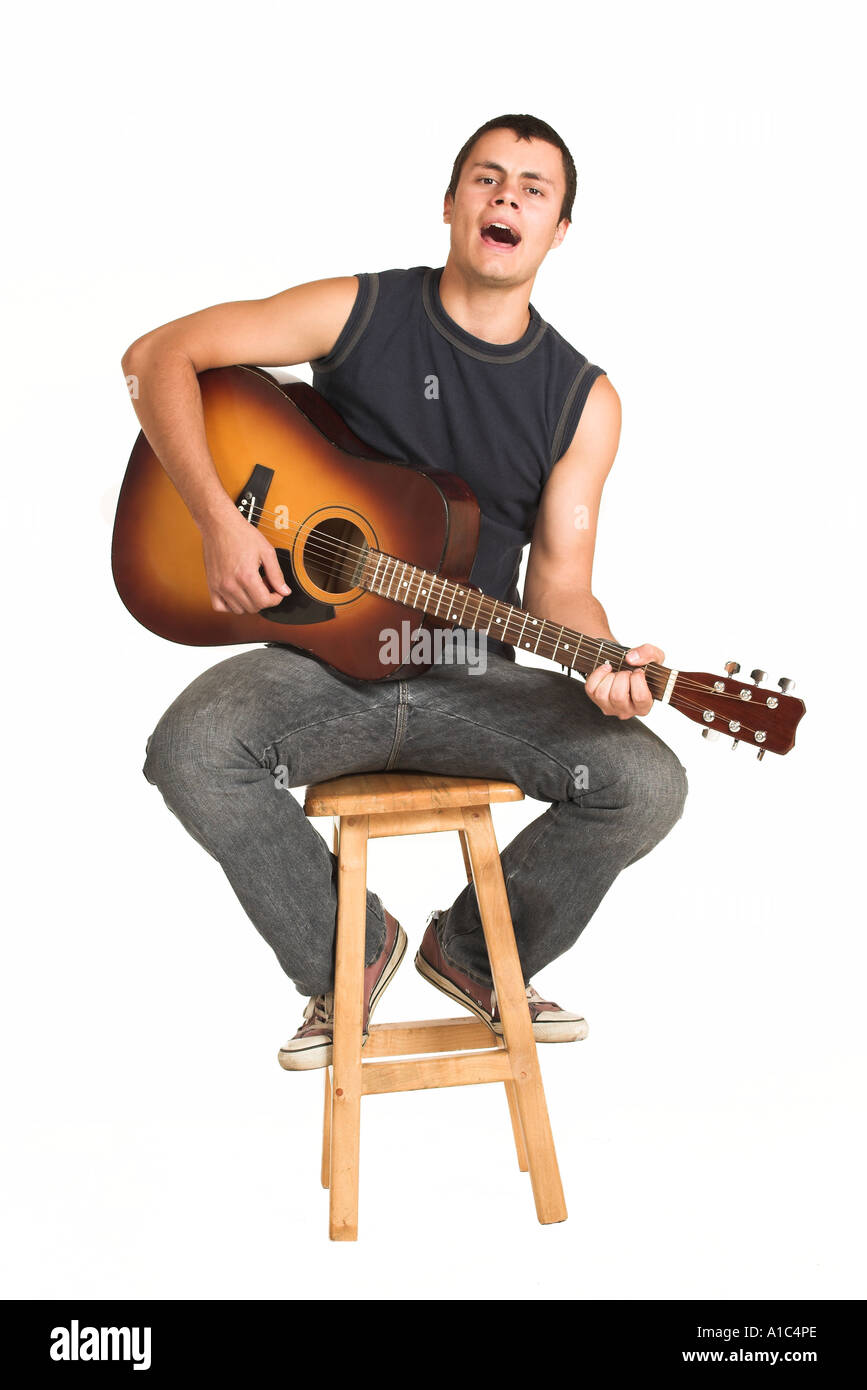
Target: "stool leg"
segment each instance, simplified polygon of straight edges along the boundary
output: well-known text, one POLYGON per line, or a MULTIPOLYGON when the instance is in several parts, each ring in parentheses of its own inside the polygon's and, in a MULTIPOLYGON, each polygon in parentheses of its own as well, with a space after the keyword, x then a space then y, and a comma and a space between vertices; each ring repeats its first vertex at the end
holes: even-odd
MULTIPOLYGON (((508 1081, 504 1083, 516 1149, 519 1169, 522 1173, 528 1171, 528 1164, 520 1118, 517 1106, 514 1082, 508 1081)), ((472 866, 467 841, 466 832, 461 828, 459 835, 466 873, 469 882, 473 882, 472 866)), ((505 1039, 500 1039, 500 1045, 505 1048, 505 1039)))
MULTIPOLYGON (((519 1168, 520 1172, 528 1172, 528 1161, 522 1126, 517 1102, 515 1082, 508 1081, 504 1083, 511 1121, 519 1168)), ((506 1047, 505 1040, 501 1038, 500 1042, 502 1047, 506 1047)))
POLYGON ((330 1079, 330 1068, 324 1067, 324 1106, 321 1172, 321 1184, 323 1188, 328 1189, 330 1185, 331 1118, 332 1108, 332 1099, 330 1079))
MULTIPOLYGON (((321 1184, 323 1188, 328 1189, 330 1185, 330 1158, 331 1136, 332 1092, 330 1080, 330 1067, 325 1067, 324 1072, 324 1104, 321 1170, 321 1184)), ((332 817, 333 825, 333 852, 337 856, 339 849, 338 817, 332 817)))
POLYGON ((465 869, 468 881, 472 883, 473 879, 472 867, 469 852, 466 833, 462 828, 458 833, 460 841, 465 869))
POLYGON ((333 1092, 331 1116, 330 1236, 331 1240, 357 1240, 361 1089, 362 1081, 361 1045, 363 1012, 363 981, 366 927, 366 876, 368 816, 341 816, 338 859, 338 905, 335 970, 333 1055, 333 1092))
POLYGON ((500 858, 489 807, 473 807, 463 812, 475 887, 514 1083, 514 1094, 521 1123, 538 1219, 543 1224, 564 1221, 567 1214, 519 959, 515 942, 500 858))

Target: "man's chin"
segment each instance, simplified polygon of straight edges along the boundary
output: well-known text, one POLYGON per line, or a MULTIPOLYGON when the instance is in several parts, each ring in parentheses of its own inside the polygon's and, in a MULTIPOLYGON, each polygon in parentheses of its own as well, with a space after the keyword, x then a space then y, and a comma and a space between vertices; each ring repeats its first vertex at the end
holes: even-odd
POLYGON ((532 275, 527 273, 526 269, 504 259, 500 260, 493 258, 484 258, 473 266, 474 278, 480 283, 492 286, 513 288, 532 280, 532 275))
POLYGON ((524 257, 516 254, 505 254, 491 250, 481 242, 474 242, 465 252, 461 259, 463 267, 478 277, 497 281, 509 279, 519 282, 526 277, 523 271, 524 257))

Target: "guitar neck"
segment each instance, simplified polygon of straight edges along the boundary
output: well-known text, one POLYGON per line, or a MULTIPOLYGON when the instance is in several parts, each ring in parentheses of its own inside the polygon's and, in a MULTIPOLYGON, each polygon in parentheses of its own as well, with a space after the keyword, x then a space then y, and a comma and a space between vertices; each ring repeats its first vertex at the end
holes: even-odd
MULTIPOLYGON (((365 557, 359 582, 365 589, 431 616, 443 627, 454 625, 482 632, 505 643, 541 656, 586 676, 607 659, 615 670, 623 669, 628 648, 610 640, 589 636, 550 620, 542 618, 379 551, 369 550, 365 557)), ((679 673, 654 662, 644 668, 648 687, 654 699, 669 702, 679 673)))

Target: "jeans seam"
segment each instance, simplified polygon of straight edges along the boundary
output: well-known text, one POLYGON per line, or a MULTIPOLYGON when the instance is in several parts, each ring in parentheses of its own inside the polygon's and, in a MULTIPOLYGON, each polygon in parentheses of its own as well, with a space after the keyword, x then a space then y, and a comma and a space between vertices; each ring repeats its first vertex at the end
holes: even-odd
POLYGON ((405 739, 408 720, 409 693, 407 683, 403 681, 398 681, 398 702, 394 736, 391 750, 384 770, 389 772, 395 765, 405 739))
POLYGON ((296 725, 282 734, 278 735, 265 746, 259 759, 260 765, 267 766, 267 755, 270 749, 276 751, 277 744, 288 738, 304 733, 308 730, 320 727, 335 722, 341 721, 388 707, 388 702, 383 702, 364 710, 355 712, 350 714, 344 713, 313 721, 304 725, 296 725))
MULTIPOLYGON (((475 719, 466 718, 439 707, 426 707, 420 712, 425 713, 434 713, 472 725, 476 728, 494 734, 503 739, 508 739, 527 747, 554 766, 567 773, 570 783, 574 780, 573 769, 554 756, 546 749, 532 743, 531 741, 509 731, 505 731, 475 719)), ((584 790, 593 794, 605 789, 604 785, 600 787, 584 790)))

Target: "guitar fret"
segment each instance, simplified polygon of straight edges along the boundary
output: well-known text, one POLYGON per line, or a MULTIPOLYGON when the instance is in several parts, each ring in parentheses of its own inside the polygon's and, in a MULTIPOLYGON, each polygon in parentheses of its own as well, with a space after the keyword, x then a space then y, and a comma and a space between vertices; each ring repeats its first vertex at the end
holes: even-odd
POLYGON ((440 605, 445 594, 446 581, 442 579, 442 591, 440 594, 435 611, 435 616, 439 616, 440 605))
POLYGON ((416 600, 417 604, 422 595, 423 590, 421 586, 425 585, 424 594, 424 600, 421 606, 426 613, 427 611, 427 605, 430 599, 430 578, 429 574, 425 569, 420 572, 419 584, 416 595, 416 600))
MULTIPOLYGON (((629 649, 603 639, 591 638, 528 612, 479 592, 475 609, 467 623, 467 614, 473 589, 463 590, 459 584, 382 552, 373 552, 365 563, 366 570, 376 556, 370 578, 364 581, 367 588, 390 599, 404 602, 429 614, 431 599, 435 600, 433 614, 441 618, 447 609, 450 622, 489 634, 499 628, 499 639, 520 647, 530 624, 538 628, 535 642, 526 641, 525 648, 563 665, 567 670, 587 672, 596 668, 603 659, 606 646, 620 651, 618 670, 622 670, 629 649), (515 617, 523 619, 514 637, 509 634, 515 617), (593 653, 592 657, 585 655, 585 644, 593 653), (485 622, 484 606, 491 605, 485 622)), ((678 672, 667 673, 667 682, 661 696, 654 697, 668 704, 673 694, 678 672)))
POLYGON ((418 601, 420 596, 421 588, 425 573, 424 569, 416 571, 414 568, 414 573, 418 572, 418 580, 416 590, 415 598, 413 601, 413 606, 418 606, 418 601))

